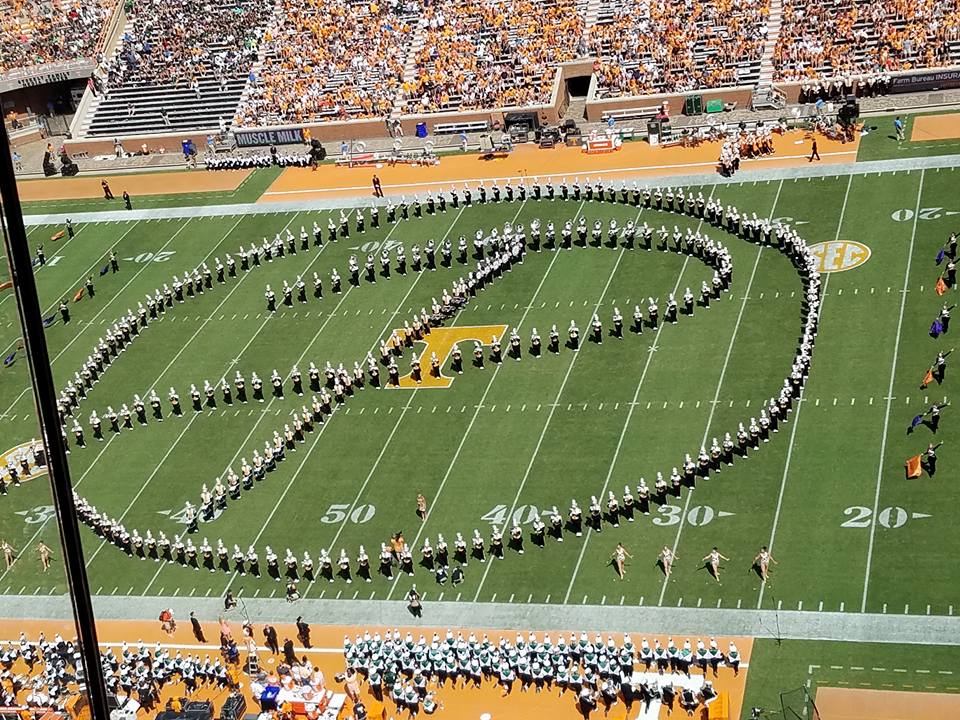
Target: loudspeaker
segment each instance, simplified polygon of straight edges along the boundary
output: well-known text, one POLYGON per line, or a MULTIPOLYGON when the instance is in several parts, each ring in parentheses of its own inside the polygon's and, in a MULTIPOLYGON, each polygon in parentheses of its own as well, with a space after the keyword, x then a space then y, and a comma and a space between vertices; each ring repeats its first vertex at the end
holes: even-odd
POLYGON ((213 716, 213 704, 209 701, 191 701, 185 705, 183 713, 185 720, 212 720, 213 716))
POLYGON ((241 693, 232 693, 223 704, 221 709, 220 720, 242 720, 244 716, 246 708, 246 704, 245 699, 241 693))
POLYGON ((688 116, 700 115, 703 111, 703 97, 700 95, 690 95, 685 98, 684 105, 684 114, 688 116))
POLYGON ((504 117, 505 130, 511 131, 515 128, 521 128, 526 131, 531 131, 539 128, 539 115, 535 112, 517 112, 513 113, 506 113, 504 117))

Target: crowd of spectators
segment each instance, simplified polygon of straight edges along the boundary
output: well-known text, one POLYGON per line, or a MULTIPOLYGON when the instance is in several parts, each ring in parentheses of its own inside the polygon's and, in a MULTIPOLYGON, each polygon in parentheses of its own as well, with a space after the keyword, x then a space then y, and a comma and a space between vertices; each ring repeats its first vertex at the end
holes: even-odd
POLYGON ((858 0, 784 0, 782 25, 774 56, 776 81, 801 80, 823 75, 832 77, 904 70, 953 64, 949 42, 960 39, 960 4, 955 0, 883 0, 869 3, 858 0))
POLYGON ((125 33, 117 53, 104 67, 108 88, 129 84, 167 85, 197 87, 198 79, 212 74, 222 78, 230 74, 247 74, 256 57, 258 44, 271 9, 269 0, 241 0, 236 3, 212 4, 200 6, 190 0, 134 0, 127 14, 131 25, 125 33))
POLYGON ((90 58, 96 54, 101 33, 117 3, 110 0, 94 0, 87 2, 64 0, 0 0, 0 74, 34 65, 90 58))
POLYGON ((549 101, 557 71, 557 64, 581 55, 585 19, 575 0, 517 0, 508 3, 503 0, 487 0, 474 4, 466 4, 449 0, 427 9, 425 16, 424 43, 416 57, 417 72, 415 78, 403 87, 408 112, 417 113, 450 110, 541 104, 549 101))
POLYGON ((409 20, 417 10, 416 2, 395 0, 383 2, 357 3, 341 0, 281 0, 264 37, 265 58, 258 80, 236 118, 237 125, 256 125, 264 122, 297 123, 387 116, 391 112, 402 81, 404 61, 413 35, 409 20))
POLYGON ((601 96, 637 95, 667 92, 684 92, 703 88, 739 85, 738 63, 754 63, 758 69, 766 37, 769 0, 725 0, 670 2, 666 0, 637 0, 617 4, 609 22, 600 22, 590 30, 588 43, 590 54, 599 58, 595 66, 601 96))

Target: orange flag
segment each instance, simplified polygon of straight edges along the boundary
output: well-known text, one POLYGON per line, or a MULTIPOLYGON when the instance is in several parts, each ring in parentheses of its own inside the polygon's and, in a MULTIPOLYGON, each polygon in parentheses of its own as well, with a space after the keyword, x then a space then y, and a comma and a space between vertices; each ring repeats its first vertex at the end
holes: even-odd
POLYGON ((76 302, 80 301, 83 297, 85 292, 85 288, 82 288, 78 290, 73 299, 75 303, 76 302))
POLYGON ((919 454, 908 459, 905 464, 906 470, 906 477, 909 479, 914 479, 922 477, 921 456, 919 454))
POLYGON ((948 287, 944 280, 942 276, 938 278, 935 287, 935 289, 938 295, 941 296, 948 290, 948 287))
POLYGON ((66 233, 64 232, 66 231, 61 230, 51 236, 51 241, 55 241, 60 239, 64 237, 66 233))
POLYGON ((920 389, 926 389, 929 385, 934 379, 934 377, 931 369, 928 369, 926 373, 920 386, 920 389))

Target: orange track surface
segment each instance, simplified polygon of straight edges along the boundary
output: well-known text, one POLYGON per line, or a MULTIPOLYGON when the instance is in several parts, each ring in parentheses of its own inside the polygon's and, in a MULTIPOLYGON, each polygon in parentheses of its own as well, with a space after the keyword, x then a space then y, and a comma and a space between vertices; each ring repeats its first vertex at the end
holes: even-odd
POLYGON ((817 689, 816 702, 822 720, 912 720, 916 719, 931 720, 956 720, 960 715, 960 695, 942 693, 872 690, 864 689, 821 687, 817 689))
POLYGON ((916 116, 913 121, 910 142, 925 141, 948 140, 960 138, 960 114, 956 113, 950 114, 916 116))
MULTIPOLYGON (((429 190, 437 191, 466 182, 473 184, 494 179, 526 177, 545 179, 601 177, 605 180, 636 177, 707 173, 715 172, 720 150, 720 143, 706 143, 696 148, 672 147, 652 147, 645 142, 626 142, 619 151, 590 156, 579 149, 564 146, 544 151, 532 145, 519 145, 509 156, 486 160, 475 154, 441 156, 439 165, 419 167, 405 165, 349 168, 330 164, 320 165, 316 171, 305 168, 287 168, 264 194, 259 203, 368 196, 372 194, 372 176, 377 173, 386 194, 424 194, 429 190)), ((741 168, 762 169, 793 167, 806 164, 811 145, 811 136, 801 130, 774 136, 775 155, 742 161, 741 168)), ((823 163, 854 162, 860 139, 844 145, 818 136, 818 147, 823 163)))
POLYGON ((123 190, 129 192, 134 199, 139 196, 211 192, 216 191, 234 191, 248 177, 252 170, 247 169, 227 172, 215 172, 202 170, 177 172, 159 172, 136 174, 102 175, 86 175, 70 178, 51 178, 39 180, 24 180, 17 182, 21 202, 38 201, 103 198, 100 181, 106 179, 119 203, 123 190))
MULTIPOLYGON (((530 720, 541 717, 557 720, 573 720, 582 717, 576 707, 574 694, 568 692, 560 696, 555 689, 538 694, 533 691, 522 692, 518 681, 509 697, 503 697, 500 689, 491 683, 484 683, 482 688, 453 689, 449 684, 436 691, 436 700, 444 706, 434 715, 440 720, 475 720, 484 712, 490 713, 494 720, 530 720)), ((178 626, 173 638, 162 632, 158 622, 100 620, 97 625, 100 642, 119 645, 125 641, 134 646, 140 639, 151 648, 157 642, 171 645, 171 655, 178 649, 185 655, 197 654, 202 658, 209 654, 213 659, 219 652, 219 631, 216 622, 202 622, 207 645, 201 646, 192 634, 189 618, 177 618, 178 626)), ((334 626, 315 626, 311 633, 312 651, 307 651, 311 662, 323 670, 329 690, 341 691, 333 676, 344 669, 342 650, 344 636, 380 629, 373 626, 366 628, 334 626)), ((70 621, 0 621, 0 640, 17 640, 21 631, 32 641, 43 631, 50 640, 58 631, 67 639, 76 636, 70 621)), ((721 668, 718 678, 710 678, 718 691, 730 693, 730 719, 739 718, 748 669, 744 667, 736 678, 731 669, 721 668)), ((737 643, 745 665, 749 664, 753 642, 751 638, 718 638, 723 650, 730 639, 737 643)), ((198 692, 197 699, 212 699, 217 709, 229 692, 206 688, 198 692)), ((416 639, 422 633, 429 639, 435 631, 444 636, 446 628, 412 627, 399 629, 403 635, 409 630, 416 639)), ((230 620, 232 634, 245 657, 240 620, 233 611, 230 620)), ((296 627, 291 624, 275 623, 281 646, 286 638, 296 638, 296 627)), ((481 630, 476 631, 478 639, 485 631, 495 643, 501 635, 514 639, 515 631, 481 630)), ((259 650, 260 666, 269 670, 278 660, 266 650, 259 650)), ((608 716, 611 720, 625 720, 625 709, 621 701, 608 716)), ((163 699, 182 693, 183 687, 178 684, 169 686, 163 694, 163 699)), ((262 623, 256 623, 255 628, 257 644, 263 644, 262 623)), ((247 714, 256 712, 256 704, 248 694, 247 714)), ((388 717, 402 717, 394 712, 394 705, 387 700, 388 717)), ((243 677, 244 691, 249 693, 249 680, 243 677)), ((592 718, 603 718, 602 709, 594 712, 592 718)), ((639 645, 640 635, 635 633, 632 640, 639 645)), ((305 653, 296 640, 298 646, 297 655, 305 653)), ((638 710, 636 703, 631 714, 635 717, 638 710)), ((614 634, 615 641, 622 640, 621 634, 614 634)), ((665 645, 667 636, 658 636, 665 645)), ((666 710, 662 708, 661 717, 666 718, 666 710)), ((679 646, 682 641, 678 635, 676 641, 679 646)), ((649 635, 651 646, 655 636, 649 635)), ((367 695, 365 685, 361 692, 367 695)))

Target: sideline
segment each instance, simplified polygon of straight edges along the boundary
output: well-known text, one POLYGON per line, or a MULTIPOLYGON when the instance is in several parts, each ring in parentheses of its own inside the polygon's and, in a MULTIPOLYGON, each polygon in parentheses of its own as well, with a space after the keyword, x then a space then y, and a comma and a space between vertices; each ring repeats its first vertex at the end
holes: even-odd
MULTIPOLYGON (((629 177, 624 180, 630 183, 635 181, 642 186, 654 186, 656 180, 674 186, 704 185, 708 186, 741 185, 748 183, 795 180, 852 175, 862 175, 919 170, 960 168, 960 155, 939 156, 895 159, 763 170, 747 170, 727 179, 713 172, 687 175, 671 175, 659 179, 646 176, 629 177)), ((282 202, 233 204, 117 211, 75 213, 71 215, 75 223, 110 222, 129 220, 148 220, 271 214, 326 210, 350 207, 384 206, 397 200, 396 196, 381 198, 366 197, 367 187, 362 198, 346 198, 282 202)), ((25 225, 56 225, 63 222, 65 214, 24 214, 25 225)), ((463 181, 442 183, 443 190, 463 181)), ((481 180, 486 183, 506 179, 490 177, 481 180)))
MULTIPOLYGON (((960 645, 960 617, 774 610, 576 605, 450 602, 424 601, 423 618, 412 618, 403 601, 304 599, 292 604, 283 599, 243 598, 243 602, 241 607, 252 621, 263 622, 301 615, 316 626, 345 625, 364 627, 463 627, 465 618, 469 618, 469 626, 529 631, 553 631, 559 628, 588 628, 599 631, 657 635, 668 629, 675 635, 702 634, 722 636, 933 645, 960 645)), ((202 620, 215 620, 223 614, 223 599, 215 597, 169 597, 93 596, 94 612, 103 619, 155 621, 160 607, 173 609, 177 617, 186 619, 192 610, 202 620)), ((70 617, 71 607, 68 596, 30 596, 8 595, 3 596, 5 618, 62 620, 70 617)))

